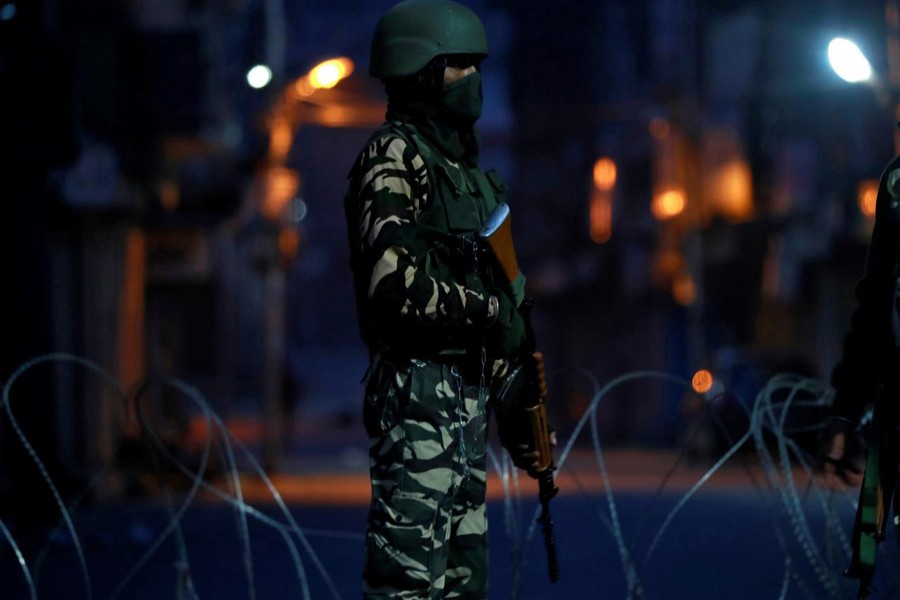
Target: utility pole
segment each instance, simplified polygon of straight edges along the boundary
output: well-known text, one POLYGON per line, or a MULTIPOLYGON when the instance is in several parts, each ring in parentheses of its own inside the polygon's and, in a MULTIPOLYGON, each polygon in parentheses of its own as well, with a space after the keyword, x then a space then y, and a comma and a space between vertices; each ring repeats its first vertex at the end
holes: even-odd
MULTIPOLYGON (((266 249, 263 268, 265 302, 263 331, 264 357, 263 365, 264 443, 264 465, 267 471, 276 470, 282 456, 285 431, 283 403, 286 338, 285 329, 285 271, 278 252, 278 226, 267 223, 260 235, 265 237, 264 245, 266 249)), ((265 59, 272 72, 272 84, 280 87, 285 81, 285 20, 283 0, 266 0, 264 6, 265 16, 265 59)), ((266 164, 264 168, 268 171, 283 165, 266 164)))
MULTIPOLYGON (((888 71, 888 96, 893 110, 895 123, 900 119, 900 104, 897 91, 900 90, 900 10, 897 0, 886 0, 887 55, 888 71)), ((895 154, 900 154, 900 128, 895 127, 893 137, 895 154)))

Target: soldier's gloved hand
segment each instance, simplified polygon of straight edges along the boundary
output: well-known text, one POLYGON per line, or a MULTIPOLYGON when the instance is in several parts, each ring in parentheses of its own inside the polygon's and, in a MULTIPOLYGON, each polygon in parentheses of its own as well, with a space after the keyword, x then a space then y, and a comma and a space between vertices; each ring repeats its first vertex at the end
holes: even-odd
POLYGON ((521 305, 525 297, 525 286, 526 280, 524 275, 520 272, 510 284, 510 289, 511 295, 517 307, 521 305))
POLYGON ((504 357, 510 357, 514 355, 520 350, 525 338, 525 324, 512 297, 501 293, 496 296, 498 301, 497 310, 497 315, 492 324, 486 329, 485 342, 488 350, 493 356, 504 357))
POLYGON ((820 440, 820 446, 819 457, 826 487, 838 491, 843 491, 847 486, 858 487, 861 483, 862 463, 861 449, 857 439, 855 423, 847 419, 839 417, 829 417, 826 422, 825 430, 820 440))
MULTIPOLYGON (((537 478, 539 474, 536 469, 540 463, 540 454, 531 439, 530 424, 524 420, 518 423, 512 422, 504 422, 498 418, 499 431, 502 444, 509 454, 515 466, 527 472, 530 477, 537 478), (519 428, 515 431, 510 431, 510 428, 519 428)), ((553 428, 548 426, 549 443, 551 447, 557 446, 557 437, 556 432, 553 428)))
MULTIPOLYGON (((513 459, 515 464, 520 468, 526 470, 529 476, 536 479, 539 475, 536 469, 540 461, 540 452, 531 445, 519 445, 515 451, 518 456, 513 459)), ((555 430, 551 427, 548 433, 551 448, 557 446, 557 435, 555 430)), ((514 451, 508 450, 512 457, 514 451)), ((552 465, 551 468, 556 469, 552 465)))

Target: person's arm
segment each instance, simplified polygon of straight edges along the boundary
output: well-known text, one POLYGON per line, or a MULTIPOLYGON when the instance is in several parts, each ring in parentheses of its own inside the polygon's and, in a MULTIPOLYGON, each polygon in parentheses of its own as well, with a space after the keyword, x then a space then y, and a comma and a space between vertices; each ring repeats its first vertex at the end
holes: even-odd
POLYGON ((361 156, 358 203, 358 222, 361 251, 369 277, 367 295, 385 314, 398 316, 402 319, 441 327, 486 326, 492 317, 490 296, 484 289, 460 280, 457 271, 448 264, 448 255, 436 246, 425 228, 417 223, 417 215, 428 206, 429 195, 426 171, 422 158, 401 137, 385 137, 374 141, 361 156))

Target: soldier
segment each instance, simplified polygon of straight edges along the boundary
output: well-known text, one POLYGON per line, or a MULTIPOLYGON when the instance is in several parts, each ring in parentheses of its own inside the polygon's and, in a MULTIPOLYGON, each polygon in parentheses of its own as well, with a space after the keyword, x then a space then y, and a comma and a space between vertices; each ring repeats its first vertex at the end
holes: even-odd
MULTIPOLYGON (((484 172, 477 166, 479 145, 475 124, 482 111, 481 61, 489 55, 483 24, 471 10, 453 1, 411 0, 397 4, 382 17, 373 36, 369 72, 384 82, 389 101, 385 124, 375 132, 351 169, 345 205, 360 329, 372 357, 366 381, 363 419, 370 442, 372 498, 368 520, 363 589, 365 598, 487 598, 486 495, 486 434, 490 386, 508 370, 509 360, 524 343, 524 322, 517 309, 524 295, 524 276, 509 285, 492 284, 480 268, 474 236, 504 196, 504 185, 494 171, 484 172)), ((515 463, 528 469, 537 457, 533 447, 517 446, 513 455, 515 463)))
POLYGON ((833 371, 831 381, 835 391, 835 398, 824 436, 824 470, 827 485, 842 490, 846 484, 862 485, 852 539, 852 557, 845 575, 860 579, 859 598, 868 597, 875 568, 876 543, 884 538, 889 511, 893 510, 896 525, 900 516, 900 495, 898 491, 900 456, 900 371, 897 366, 900 355, 900 155, 890 162, 881 177, 877 194, 875 223, 867 255, 864 276, 856 287, 857 307, 853 314, 850 329, 844 339, 843 357, 833 371), (856 429, 866 409, 870 404, 873 408, 865 445, 865 473, 861 475, 861 443, 856 429))
POLYGON ((851 326, 844 339, 842 359, 832 373, 831 382, 835 392, 835 398, 826 430, 825 473, 830 481, 840 487, 839 477, 849 483, 859 484, 858 468, 848 447, 853 440, 855 430, 866 407, 874 403, 878 394, 884 397, 900 393, 900 372, 896 368, 900 345, 900 157, 896 157, 882 173, 877 196, 875 223, 866 260, 865 272, 856 289, 857 307, 851 319, 851 326))

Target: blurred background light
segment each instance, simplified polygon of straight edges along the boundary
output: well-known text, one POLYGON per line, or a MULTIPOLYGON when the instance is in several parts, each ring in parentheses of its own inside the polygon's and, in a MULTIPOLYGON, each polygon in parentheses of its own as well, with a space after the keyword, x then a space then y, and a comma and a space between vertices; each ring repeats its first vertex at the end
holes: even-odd
POLYGON ((303 199, 299 197, 295 197, 293 203, 293 220, 296 224, 304 220, 308 213, 308 205, 303 199))
POLYGON ((594 166, 593 173, 594 185, 599 189, 605 191, 611 190, 615 186, 617 172, 615 163, 612 159, 604 157, 597 160, 594 166))
POLYGON ((846 81, 852 83, 862 82, 870 80, 872 76, 872 69, 866 57, 855 43, 845 38, 835 38, 828 45, 828 56, 830 64, 835 73, 846 81))
POLYGON ((612 191, 616 184, 617 172, 616 164, 611 158, 603 157, 594 162, 593 177, 594 188, 590 201, 590 237, 594 243, 603 244, 611 239, 612 227, 612 191))
POLYGON ((674 280, 672 284, 672 295, 674 300, 681 306, 690 306, 695 302, 697 295, 696 287, 692 278, 686 271, 678 275, 674 280))
POLYGON ((742 160, 733 160, 720 167, 710 177, 713 190, 715 206, 718 213, 733 222, 740 222, 748 219, 752 216, 753 208, 752 177, 749 164, 742 160))
POLYGON ((0 9, 0 20, 4 21, 8 21, 13 19, 16 15, 17 10, 14 3, 8 3, 3 5, 0 9))
POLYGON ((857 200, 858 206, 862 214, 868 218, 874 218, 876 210, 876 204, 878 188, 878 180, 870 179, 861 182, 858 186, 857 193, 857 200))
POLYGON ((714 379, 712 373, 704 368, 695 373, 692 379, 692 388, 698 393, 705 393, 712 389, 714 379))
POLYGON ((268 66, 259 64, 252 67, 247 73, 246 80, 251 87, 255 89, 261 89, 270 83, 273 75, 271 70, 268 66))
POLYGON ((354 65, 350 59, 342 57, 325 61, 315 66, 309 73, 309 82, 313 88, 322 89, 326 89, 334 87, 339 81, 352 73, 354 65))
POLYGON ((600 244, 604 243, 610 240, 612 231, 612 201, 610 193, 600 190, 596 190, 592 196, 590 207, 590 236, 593 242, 600 244))
POLYGON ((671 188, 660 191, 654 195, 651 206, 651 211, 655 218, 659 220, 667 220, 675 217, 683 212, 686 204, 685 192, 679 188, 671 188))
POLYGON ((295 170, 284 167, 274 167, 268 169, 263 176, 263 191, 261 211, 269 220, 277 221, 296 195, 300 184, 300 176, 295 170))

